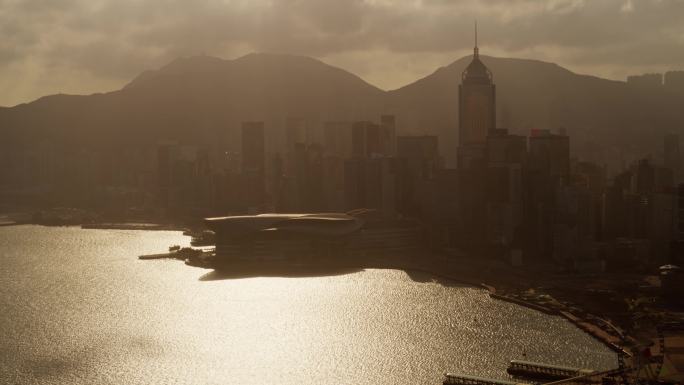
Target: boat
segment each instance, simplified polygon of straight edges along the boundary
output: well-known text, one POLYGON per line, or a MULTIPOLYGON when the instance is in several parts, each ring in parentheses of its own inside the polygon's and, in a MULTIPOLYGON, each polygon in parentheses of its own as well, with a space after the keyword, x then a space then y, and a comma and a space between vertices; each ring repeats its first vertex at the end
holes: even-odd
POLYGON ((511 360, 506 372, 515 377, 526 378, 540 380, 559 380, 582 376, 591 374, 595 372, 594 370, 555 365, 519 360, 511 360))
MULTIPOLYGON (((199 249, 195 249, 188 247, 180 248, 180 246, 173 246, 169 248, 169 252, 167 253, 144 255, 137 257, 142 260, 161 259, 171 258, 184 260, 190 258, 195 258, 205 254, 205 251, 199 249)), ((210 254, 208 251, 206 254, 210 254)))
POLYGON ((450 373, 446 373, 443 381, 443 385, 528 385, 530 384, 511 381, 495 379, 488 378, 475 376, 465 375, 450 373))

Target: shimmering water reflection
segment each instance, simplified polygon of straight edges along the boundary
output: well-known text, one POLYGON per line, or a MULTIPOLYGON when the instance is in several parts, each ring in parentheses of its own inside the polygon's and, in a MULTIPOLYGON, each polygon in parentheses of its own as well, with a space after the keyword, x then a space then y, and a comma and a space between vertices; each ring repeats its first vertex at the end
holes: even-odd
POLYGON ((490 299, 483 290, 465 286, 432 282, 427 276, 389 270, 369 270, 338 275, 306 277, 271 277, 231 278, 186 266, 178 261, 137 261, 138 254, 162 252, 171 244, 187 245, 189 240, 177 232, 110 231, 22 226, 0 228, 0 332, 0 377, 4 383, 21 384, 323 384, 439 384, 444 370, 504 378, 507 361, 526 355, 526 359, 601 369, 616 366, 616 357, 610 350, 562 319, 490 299))

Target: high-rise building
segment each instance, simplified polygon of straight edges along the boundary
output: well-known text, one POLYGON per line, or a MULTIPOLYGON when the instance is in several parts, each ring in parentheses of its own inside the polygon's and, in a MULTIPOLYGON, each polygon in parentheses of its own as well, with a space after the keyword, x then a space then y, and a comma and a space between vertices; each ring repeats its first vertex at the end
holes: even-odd
POLYGON ((532 169, 541 171, 551 177, 565 177, 569 175, 570 171, 570 145, 568 136, 553 134, 548 130, 533 129, 530 134, 529 141, 529 165, 532 169))
POLYGON ((353 124, 352 135, 353 155, 363 157, 371 157, 383 155, 381 128, 381 126, 375 123, 368 121, 358 121, 353 124))
POLYGON ((310 127, 305 119, 289 117, 286 121, 285 132, 286 145, 285 152, 284 173, 289 176, 294 175, 296 171, 295 169, 296 159, 296 150, 298 145, 308 145, 312 143, 312 137, 310 127))
POLYGON ((527 153, 527 148, 526 137, 519 135, 513 135, 509 134, 507 129, 495 129, 487 138, 487 163, 489 167, 494 167, 513 163, 518 164, 524 163, 527 153))
POLYGON ((344 187, 345 211, 363 208, 377 210, 382 218, 390 219, 396 216, 400 184, 399 179, 400 167, 396 158, 363 158, 358 157, 345 160, 344 167, 344 187))
POLYGON ((457 154, 458 178, 458 194, 461 228, 459 232, 463 242, 475 245, 485 243, 486 233, 486 198, 485 193, 487 186, 487 137, 496 131, 495 87, 492 72, 480 61, 476 28, 475 33, 475 44, 473 57, 471 62, 462 74, 462 81, 459 87, 459 145, 457 154))
POLYGON ((684 71, 670 71, 665 73, 664 78, 664 84, 667 89, 680 92, 684 92, 684 71))
POLYGON ((396 155, 396 121, 394 115, 382 115, 380 123, 381 129, 381 149, 382 153, 388 156, 396 155))
POLYGON ((664 139, 664 162, 666 167, 672 170, 675 181, 677 181, 680 179, 681 167, 681 163, 680 142, 679 135, 675 134, 667 134, 664 139))
POLYGON ((408 170, 413 178, 418 179, 430 179, 433 173, 441 164, 438 149, 438 136, 399 136, 397 139, 397 156, 402 159, 406 159, 408 170))
POLYGON ((264 122, 242 122, 242 147, 241 154, 242 162, 241 166, 242 172, 244 195, 244 201, 249 211, 253 211, 264 203, 265 195, 265 147, 264 122))
POLYGON ((159 206, 165 209, 169 208, 170 204, 170 189, 173 184, 173 177, 172 170, 175 160, 174 160, 176 153, 176 146, 169 144, 160 144, 157 148, 157 192, 159 206))
POLYGON ((404 167, 404 172, 401 179, 402 186, 400 200, 400 209, 404 214, 413 215, 418 215, 423 211, 422 207, 427 203, 431 203, 429 198, 424 197, 421 193, 430 188, 423 188, 433 177, 436 172, 441 166, 441 161, 438 151, 438 136, 399 136, 397 139, 397 156, 404 167))
POLYGON ((486 200, 487 238, 490 242, 506 245, 512 244, 518 229, 522 223, 523 217, 523 167, 526 160, 527 150, 526 137, 518 135, 510 135, 506 129, 495 129, 487 138, 486 152, 487 156, 487 167, 484 173, 486 177, 484 196, 486 200))
POLYGON ((492 73, 480 60, 477 44, 477 31, 475 31, 475 43, 473 59, 462 75, 462 82, 459 88, 459 152, 458 156, 459 168, 468 168, 477 160, 483 158, 483 150, 487 140, 487 136, 495 130, 496 124, 495 87, 492 73))
POLYGON ((241 150, 242 162, 241 166, 243 174, 255 174, 264 175, 265 165, 265 147, 264 124, 263 122, 243 122, 242 125, 242 150, 241 150))
POLYGON ((663 74, 659 73, 651 73, 647 74, 627 76, 627 83, 632 86, 637 87, 649 89, 655 89, 663 86, 663 74))
POLYGON ((329 156, 334 156, 344 158, 348 158, 352 156, 353 152, 353 123, 342 121, 332 121, 330 122, 325 122, 323 129, 323 143, 325 154, 329 156))

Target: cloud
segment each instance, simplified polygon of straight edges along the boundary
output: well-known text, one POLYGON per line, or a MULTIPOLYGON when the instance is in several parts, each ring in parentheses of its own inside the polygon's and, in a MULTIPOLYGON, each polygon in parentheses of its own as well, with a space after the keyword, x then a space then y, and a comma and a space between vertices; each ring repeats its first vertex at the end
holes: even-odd
POLYGON ((427 67, 445 65, 471 49, 473 20, 479 20, 482 52, 498 55, 532 57, 553 61, 579 71, 599 71, 597 75, 621 77, 631 73, 683 67, 684 25, 680 20, 684 10, 684 0, 548 0, 344 0, 119 0, 0 0, 0 31, 4 37, 0 44, 0 84, 5 91, 0 97, 0 105, 14 104, 49 93, 62 91, 76 93, 103 91, 99 87, 118 88, 143 70, 161 66, 178 56, 204 53, 228 58, 254 51, 283 52, 311 55, 352 70, 369 81, 386 88, 397 88, 408 80, 424 75, 427 67))

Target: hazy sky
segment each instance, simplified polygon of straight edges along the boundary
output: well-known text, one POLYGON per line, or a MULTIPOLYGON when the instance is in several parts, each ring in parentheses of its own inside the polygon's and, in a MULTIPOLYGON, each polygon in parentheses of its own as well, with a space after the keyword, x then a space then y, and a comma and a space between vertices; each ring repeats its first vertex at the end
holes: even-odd
POLYGON ((160 67, 178 56, 202 54, 234 58, 253 51, 290 53, 310 55, 353 72, 375 85, 385 89, 397 88, 432 72, 437 68, 471 52, 473 41, 473 19, 479 20, 481 53, 488 55, 533 58, 555 62, 574 71, 622 80, 628 74, 684 68, 684 0, 279 0, 0 0, 0 105, 13 105, 54 93, 90 93, 118 89, 143 70, 160 67))

